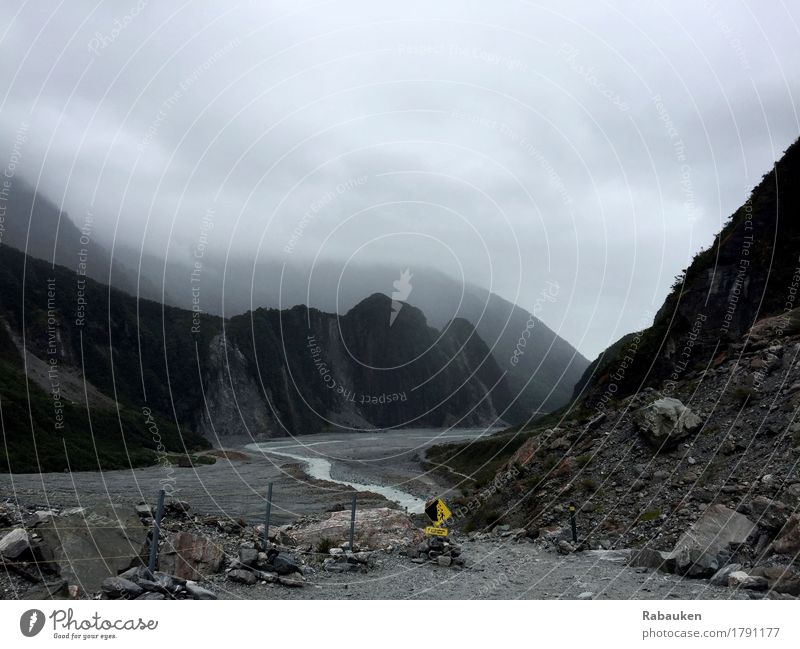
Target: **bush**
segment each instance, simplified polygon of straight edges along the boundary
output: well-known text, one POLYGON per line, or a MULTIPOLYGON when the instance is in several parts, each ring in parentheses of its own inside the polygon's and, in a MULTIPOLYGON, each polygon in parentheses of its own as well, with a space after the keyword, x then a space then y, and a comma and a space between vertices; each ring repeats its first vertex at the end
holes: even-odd
POLYGON ((315 549, 318 554, 324 555, 328 555, 331 549, 335 547, 334 542, 330 538, 326 537, 322 537, 317 543, 315 549))

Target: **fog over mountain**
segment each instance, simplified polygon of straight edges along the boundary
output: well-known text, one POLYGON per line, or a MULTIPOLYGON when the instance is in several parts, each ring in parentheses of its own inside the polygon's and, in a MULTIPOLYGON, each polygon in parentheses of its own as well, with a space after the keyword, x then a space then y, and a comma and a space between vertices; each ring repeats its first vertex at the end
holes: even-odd
POLYGON ((3 2, 1 160, 17 179, 25 177, 79 225, 92 214, 92 237, 135 273, 167 258, 179 266, 201 263, 200 292, 213 267, 231 266, 241 294, 262 289, 251 268, 297 267, 307 275, 381 265, 397 271, 431 269, 486 289, 532 313, 547 282, 558 283, 559 295, 536 315, 590 359, 623 334, 648 325, 678 272, 705 246, 800 129, 795 107, 796 79, 787 63, 796 56, 795 22, 788 6, 777 4, 754 15, 748 5, 680 2, 663 5, 556 3, 411 2, 398 5, 349 0, 335 3, 287 2, 233 5, 203 2, 188 5, 3 2), (239 268, 251 269, 250 278, 238 279, 239 268))

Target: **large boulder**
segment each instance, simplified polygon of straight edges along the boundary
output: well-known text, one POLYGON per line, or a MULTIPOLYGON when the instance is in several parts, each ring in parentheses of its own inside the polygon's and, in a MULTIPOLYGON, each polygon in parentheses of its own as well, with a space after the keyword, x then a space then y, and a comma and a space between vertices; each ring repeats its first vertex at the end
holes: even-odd
POLYGON ((29 536, 26 530, 21 528, 17 528, 8 533, 0 539, 0 557, 10 560, 16 559, 31 548, 29 536))
POLYGON ((728 577, 728 586, 734 588, 757 590, 767 590, 769 586, 766 578, 758 576, 752 576, 743 571, 737 571, 732 573, 728 577))
MULTIPOLYGON (((408 514, 397 509, 384 508, 358 509, 356 513, 355 530, 355 542, 357 546, 381 549, 406 543, 415 536, 415 529, 408 514)), ((322 520, 306 522, 292 527, 288 532, 296 544, 310 544, 315 547, 324 539, 335 546, 349 540, 351 511, 345 510, 330 513, 322 520)))
POLYGON ((529 438, 521 445, 519 449, 514 453, 509 461, 509 466, 513 466, 526 467, 532 462, 535 456, 538 446, 537 440, 533 438, 529 438))
POLYGON ((108 577, 102 581, 102 590, 103 594, 110 599, 135 599, 141 595, 144 589, 139 585, 127 579, 120 577, 108 577))
POLYGON ((759 566, 750 571, 751 576, 764 577, 768 582, 770 590, 798 597, 800 597, 800 571, 790 566, 759 566))
POLYGON ((40 525, 37 530, 45 545, 50 548, 54 561, 60 565, 61 576, 70 584, 79 586, 83 592, 91 593, 100 591, 103 581, 109 577, 115 577, 133 564, 139 562, 144 553, 147 531, 134 511, 129 507, 110 505, 87 509, 77 508, 40 525))
POLYGON ((777 553, 792 556, 794 560, 800 562, 800 514, 795 513, 791 515, 773 544, 773 550, 777 553))
POLYGON ((184 579, 198 580, 205 575, 217 573, 221 568, 224 556, 223 549, 208 537, 193 534, 189 532, 181 531, 169 537, 159 556, 159 569, 184 579))
POLYGON ((792 512, 792 508, 781 502, 764 496, 756 496, 749 504, 748 509, 751 515, 760 526, 773 533, 777 533, 783 528, 792 512))
POLYGON ((271 558, 271 564, 279 575, 288 575, 296 572, 302 574, 302 568, 291 555, 282 552, 275 555, 271 558))
POLYGON ((701 428, 703 421, 680 401, 670 397, 659 399, 648 405, 635 411, 633 415, 633 421, 635 426, 647 443, 659 450, 669 450, 701 428))
POLYGON ((674 572, 692 577, 711 577, 729 560, 731 546, 737 546, 746 542, 756 529, 755 524, 747 517, 722 505, 711 505, 678 541, 672 552, 668 555, 667 560, 674 568, 674 572))

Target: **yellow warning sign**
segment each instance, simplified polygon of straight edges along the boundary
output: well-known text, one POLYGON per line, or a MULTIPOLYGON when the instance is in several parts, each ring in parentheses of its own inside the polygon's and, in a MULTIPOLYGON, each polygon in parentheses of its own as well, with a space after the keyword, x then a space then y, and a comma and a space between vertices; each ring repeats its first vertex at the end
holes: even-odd
POLYGON ((436 499, 428 502, 425 508, 425 512, 433 523, 438 527, 442 527, 447 520, 452 517, 452 513, 442 499, 436 499))
POLYGON ((425 534, 435 536, 448 536, 449 530, 444 527, 428 526, 424 528, 425 534))

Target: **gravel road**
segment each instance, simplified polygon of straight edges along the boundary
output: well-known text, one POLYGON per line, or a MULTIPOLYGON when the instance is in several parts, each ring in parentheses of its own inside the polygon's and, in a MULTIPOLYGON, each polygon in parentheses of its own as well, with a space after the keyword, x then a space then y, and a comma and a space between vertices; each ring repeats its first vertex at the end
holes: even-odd
POLYGON ((240 586, 227 581, 220 574, 210 585, 221 598, 275 599, 577 599, 581 594, 590 593, 593 599, 748 599, 746 594, 735 590, 711 586, 707 580, 684 580, 671 575, 627 567, 621 562, 608 559, 609 553, 591 551, 562 556, 535 543, 484 540, 463 543, 463 555, 467 560, 467 568, 460 569, 413 563, 406 557, 388 553, 369 573, 330 573, 320 570, 308 577, 309 584, 305 588, 295 589, 269 585, 240 586))

